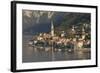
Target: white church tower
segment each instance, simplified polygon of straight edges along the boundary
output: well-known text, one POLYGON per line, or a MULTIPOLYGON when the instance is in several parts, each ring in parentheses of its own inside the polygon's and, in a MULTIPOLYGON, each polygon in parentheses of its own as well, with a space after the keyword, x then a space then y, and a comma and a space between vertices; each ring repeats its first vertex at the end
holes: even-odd
POLYGON ((54 26, 52 20, 51 23, 51 36, 54 36, 54 26))

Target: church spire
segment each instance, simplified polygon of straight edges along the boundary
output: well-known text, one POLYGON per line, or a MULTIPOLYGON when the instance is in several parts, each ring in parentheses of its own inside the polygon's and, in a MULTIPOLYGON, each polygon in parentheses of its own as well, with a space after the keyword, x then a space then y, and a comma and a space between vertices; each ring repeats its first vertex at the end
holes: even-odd
POLYGON ((54 26, 52 20, 51 23, 51 36, 54 36, 54 26))

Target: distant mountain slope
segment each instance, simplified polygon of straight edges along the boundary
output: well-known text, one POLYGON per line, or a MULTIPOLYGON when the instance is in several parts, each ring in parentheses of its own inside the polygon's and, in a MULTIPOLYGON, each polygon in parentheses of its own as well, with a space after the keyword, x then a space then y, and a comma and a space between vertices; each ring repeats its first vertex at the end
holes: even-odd
POLYGON ((39 12, 37 12, 31 10, 32 11, 27 12, 26 16, 24 13, 25 13, 25 9, 23 12, 23 33, 26 34, 35 34, 41 32, 50 32, 51 22, 52 19, 54 25, 55 31, 65 30, 71 28, 73 24, 75 26, 80 26, 85 23, 86 23, 90 24, 91 20, 90 22, 91 15, 88 13, 78 13, 64 12, 53 12, 52 17, 50 20, 48 17, 48 12, 43 12, 42 10, 42 15, 39 16, 39 12), (33 15, 34 12, 36 13, 33 15), (38 20, 38 24, 37 22, 38 20), (34 16, 35 15, 35 18, 34 16))

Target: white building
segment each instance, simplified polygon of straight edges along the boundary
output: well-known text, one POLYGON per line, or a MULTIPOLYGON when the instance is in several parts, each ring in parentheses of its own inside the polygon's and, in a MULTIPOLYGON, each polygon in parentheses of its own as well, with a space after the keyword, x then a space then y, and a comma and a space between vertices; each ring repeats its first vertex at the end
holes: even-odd
POLYGON ((54 36, 54 26, 52 21, 51 24, 51 36, 54 36))

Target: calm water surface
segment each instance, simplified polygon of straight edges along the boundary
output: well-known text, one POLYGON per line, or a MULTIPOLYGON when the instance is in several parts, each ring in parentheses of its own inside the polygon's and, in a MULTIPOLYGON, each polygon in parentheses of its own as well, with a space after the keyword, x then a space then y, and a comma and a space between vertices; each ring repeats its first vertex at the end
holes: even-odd
POLYGON ((90 57, 90 52, 75 51, 75 52, 61 51, 51 52, 53 51, 47 51, 49 52, 45 51, 41 50, 41 51, 36 49, 36 48, 33 47, 28 45, 29 40, 32 38, 32 35, 24 35, 23 38, 23 50, 22 54, 23 58, 22 56, 22 60, 24 63, 31 62, 38 62, 53 61, 63 61, 67 60, 65 61, 70 60, 83 60, 90 59, 91 55, 90 57))

